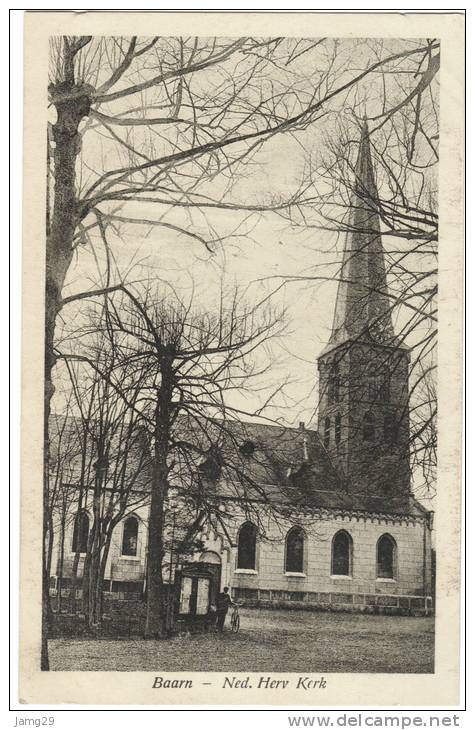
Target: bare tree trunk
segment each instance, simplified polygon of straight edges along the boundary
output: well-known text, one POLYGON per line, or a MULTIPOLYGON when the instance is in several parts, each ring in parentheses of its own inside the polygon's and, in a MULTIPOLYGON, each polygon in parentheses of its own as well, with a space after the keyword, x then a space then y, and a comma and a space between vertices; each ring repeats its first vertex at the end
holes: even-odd
MULTIPOLYGON (((77 541, 71 573, 71 613, 77 613, 76 595, 76 591, 79 587, 78 575, 80 556, 80 542, 78 539, 77 541)), ((84 446, 82 453, 81 459, 80 488, 76 515, 81 514, 83 507, 87 507, 87 491, 85 496, 83 486, 85 478, 86 448, 87 450, 87 439, 85 439, 84 446)))
POLYGON ((71 601, 70 601, 72 613, 77 613, 76 594, 77 589, 78 591, 79 585, 78 577, 80 554, 78 546, 74 555, 73 563, 71 571, 71 601))
POLYGON ((96 614, 96 621, 101 624, 103 617, 103 605, 104 591, 103 589, 105 572, 111 544, 113 529, 110 529, 106 535, 100 559, 97 585, 96 586, 95 610, 96 614))
POLYGON ((102 623, 103 613, 103 582, 106 564, 110 546, 110 538, 99 532, 96 539, 96 548, 91 558, 88 576, 87 615, 86 621, 88 626, 97 626, 102 623))
POLYGON ((53 534, 51 527, 51 521, 49 513, 49 498, 48 475, 46 475, 44 493, 46 509, 43 519, 43 560, 42 583, 42 631, 41 654, 41 670, 49 671, 49 664, 47 638, 51 627, 52 619, 51 621, 52 613, 50 595, 50 569, 52 548, 53 534))
POLYGON ((163 638, 165 631, 163 611, 164 604, 162 567, 164 554, 163 547, 164 517, 164 490, 163 479, 160 469, 154 469, 154 473, 149 521, 148 568, 147 591, 147 602, 145 632, 145 638, 163 638))
POLYGON ((48 563, 48 541, 51 539, 48 533, 49 521, 49 475, 47 466, 49 462, 49 443, 47 423, 45 418, 44 451, 45 465, 43 479, 43 537, 42 568, 42 626, 41 649, 41 671, 49 671, 48 642, 47 644, 50 625, 50 603, 49 586, 48 563))
POLYGON ((94 523, 89 534, 88 540, 87 551, 84 559, 82 579, 81 586, 82 584, 82 611, 85 617, 85 624, 87 628, 89 625, 88 621, 89 615, 88 607, 89 601, 89 589, 91 565, 91 561, 94 539, 94 523))
POLYGON ((82 599, 85 618, 85 626, 90 629, 95 623, 95 604, 96 588, 98 579, 101 544, 99 519, 94 519, 89 543, 84 565, 83 582, 82 580, 83 590, 83 594, 82 599))
POLYGON ((88 592, 87 613, 87 625, 96 627, 100 622, 101 616, 99 604, 100 604, 100 595, 102 591, 100 569, 101 559, 101 536, 100 533, 97 537, 96 547, 93 554, 89 574, 88 592))
POLYGON ((64 567, 64 557, 65 535, 66 509, 64 507, 61 520, 61 530, 60 537, 59 554, 57 576, 57 614, 61 614, 62 604, 62 583, 64 567))
POLYGON ((48 587, 47 612, 48 616, 48 626, 51 626, 53 619, 53 613, 51 603, 50 591, 49 591, 51 572, 52 557, 54 540, 54 532, 52 515, 51 510, 48 519, 48 531, 47 540, 46 563, 46 576, 48 587))
POLYGON ((54 352, 54 334, 56 318, 61 308, 61 294, 67 272, 73 256, 73 238, 79 215, 77 208, 75 169, 76 161, 80 148, 80 137, 78 130, 81 121, 90 111, 90 98, 85 94, 70 98, 77 89, 74 83, 73 71, 63 84, 51 89, 53 101, 57 114, 57 119, 52 128, 53 139, 55 143, 54 158, 55 181, 54 188, 54 204, 46 244, 45 319, 44 432, 44 467, 43 574, 42 642, 41 651, 41 670, 49 670, 48 648, 47 644, 49 587, 48 583, 46 546, 48 527, 47 521, 48 505, 49 426, 51 401, 54 391, 52 380, 52 373, 56 360, 54 352))
POLYGON ((97 586, 100 574, 100 558, 102 546, 101 521, 101 498, 103 491, 104 474, 107 467, 107 460, 104 454, 104 444, 102 435, 98 445, 98 457, 95 467, 95 475, 93 501, 93 523, 84 565, 83 584, 83 603, 86 627, 91 628, 96 622, 96 604, 97 586))
POLYGON ((101 547, 101 551, 98 563, 98 573, 95 588, 95 602, 94 609, 96 622, 100 624, 103 618, 103 606, 104 590, 103 590, 105 571, 112 541, 112 537, 114 529, 120 520, 120 516, 118 516, 112 520, 104 534, 104 541, 101 547))
POLYGON ((155 413, 155 436, 149 524, 147 595, 147 605, 145 631, 145 638, 164 638, 166 631, 164 609, 163 562, 164 555, 165 501, 168 490, 168 464, 169 438, 171 405, 174 379, 172 367, 173 358, 167 353, 163 355, 160 365, 161 383, 158 395, 155 413))

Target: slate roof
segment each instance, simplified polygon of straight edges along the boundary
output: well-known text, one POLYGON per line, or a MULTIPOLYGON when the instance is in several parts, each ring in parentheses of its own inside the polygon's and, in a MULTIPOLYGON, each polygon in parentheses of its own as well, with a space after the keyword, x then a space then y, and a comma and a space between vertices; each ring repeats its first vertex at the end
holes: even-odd
MULTIPOLYGON (((335 510, 341 512, 365 512, 416 517, 426 514, 427 510, 410 495, 391 496, 347 493, 340 478, 321 442, 317 432, 313 429, 287 428, 269 424, 232 422, 227 425, 224 441, 220 446, 224 461, 232 464, 231 468, 224 466, 219 473, 213 472, 215 457, 211 455, 211 481, 215 480, 216 497, 223 500, 235 501, 244 490, 248 501, 266 502, 316 510, 335 510), (253 444, 252 454, 249 448, 241 448, 253 444)), ((209 465, 203 460, 205 476, 209 465)))
MULTIPOLYGON (((177 424, 175 438, 188 438, 201 448, 202 456, 197 461, 197 472, 191 488, 187 486, 188 493, 205 488, 208 498, 221 502, 234 502, 244 498, 247 502, 259 502, 304 509, 346 512, 363 512, 407 516, 421 516, 427 512, 412 496, 389 497, 363 494, 350 494, 344 490, 338 474, 320 440, 317 432, 313 429, 293 428, 264 423, 231 421, 224 423, 217 420, 206 422, 206 428, 193 428, 184 416, 177 424)), ((53 465, 58 456, 58 446, 63 452, 64 482, 79 483, 80 475, 81 451, 77 436, 79 423, 75 419, 52 415, 50 426, 51 458, 53 465)), ((127 472, 134 477, 134 490, 148 490, 150 485, 150 462, 148 441, 144 435, 133 442, 128 458, 127 472)), ((92 486, 94 475, 94 452, 88 454, 85 482, 92 486)), ((115 454, 121 454, 120 444, 116 443, 115 454)))
MULTIPOLYGON (((52 413, 50 417, 49 424, 50 471, 54 473, 61 472, 61 480, 63 484, 78 487, 82 484, 85 488, 92 488, 95 476, 95 466, 98 456, 94 441, 94 436, 90 435, 87 440, 86 457, 83 461, 83 445, 84 431, 80 417, 52 413)), ((115 491, 120 490, 121 476, 131 484, 131 489, 136 492, 147 492, 150 487, 150 472, 151 463, 147 437, 143 429, 137 428, 128 440, 116 429, 108 444, 108 457, 109 465, 106 472, 106 485, 113 486, 115 491), (126 454, 126 443, 128 447, 126 454)), ((98 424, 92 424, 91 427, 93 434, 98 424)))

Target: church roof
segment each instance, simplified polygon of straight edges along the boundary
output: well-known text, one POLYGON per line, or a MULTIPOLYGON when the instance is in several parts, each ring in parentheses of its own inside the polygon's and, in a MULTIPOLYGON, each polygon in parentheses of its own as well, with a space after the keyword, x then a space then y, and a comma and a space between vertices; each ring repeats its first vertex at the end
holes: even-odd
MULTIPOLYGON (((243 501, 285 506, 294 509, 326 510, 344 512, 363 512, 407 516, 419 516, 426 512, 410 495, 394 497, 348 493, 343 488, 338 474, 321 442, 317 431, 301 427, 293 428, 266 423, 230 421, 224 425, 217 420, 206 422, 206 429, 193 429, 193 440, 203 453, 200 465, 196 464, 200 479, 194 480, 194 487, 186 486, 190 497, 195 490, 204 488, 210 501, 243 501)), ((81 471, 82 445, 80 441, 81 426, 77 418, 52 415, 50 421, 51 460, 53 467, 61 462, 62 482, 78 486, 82 477, 84 486, 93 484, 95 455, 92 443, 88 443, 85 473, 81 471)), ((130 440, 125 479, 132 480, 131 491, 146 494, 150 488, 150 458, 147 440, 141 432, 130 440)), ((117 457, 124 461, 123 445, 115 437, 111 455, 111 465, 117 457)), ((192 436, 190 425, 182 418, 178 427, 181 435, 192 436)), ((171 477, 171 485, 180 488, 171 477)))
MULTIPOLYGON (((73 488, 83 487, 89 490, 93 488, 98 458, 97 447, 101 422, 90 419, 87 429, 79 416, 63 415, 52 412, 49 421, 49 462, 51 474, 59 479, 63 485, 73 488), (86 444, 83 441, 87 430, 86 444)), ((110 432, 106 440, 108 455, 105 473, 105 487, 117 491, 126 487, 132 492, 146 494, 150 488, 151 461, 148 439, 144 429, 135 427, 126 433, 127 423, 123 424, 109 424, 110 432)))
POLYGON ((326 451, 323 446, 316 431, 302 428, 291 428, 274 424, 267 424, 252 422, 232 421, 226 424, 225 429, 217 420, 216 427, 221 433, 219 440, 219 448, 223 458, 224 465, 222 473, 222 481, 230 481, 233 474, 249 485, 267 485, 271 488, 284 489, 297 480, 302 480, 304 472, 308 471, 315 487, 326 488, 330 485, 333 489, 337 483, 337 474, 326 451))
POLYGON ((397 496, 347 493, 344 489, 339 476, 320 440, 318 433, 311 429, 282 427, 277 425, 239 422, 231 422, 226 429, 227 433, 221 444, 221 450, 225 464, 215 484, 216 500, 239 501, 245 495, 246 501, 277 504, 298 510, 325 510, 343 512, 359 512, 418 517, 427 511, 410 495, 397 496))
POLYGON ((378 194, 371 156, 370 137, 366 121, 362 128, 356 165, 351 204, 348 217, 344 252, 335 308, 332 332, 325 352, 351 340, 368 339, 375 340, 381 344, 396 345, 391 316, 391 304, 388 295, 383 245, 381 238, 378 194))

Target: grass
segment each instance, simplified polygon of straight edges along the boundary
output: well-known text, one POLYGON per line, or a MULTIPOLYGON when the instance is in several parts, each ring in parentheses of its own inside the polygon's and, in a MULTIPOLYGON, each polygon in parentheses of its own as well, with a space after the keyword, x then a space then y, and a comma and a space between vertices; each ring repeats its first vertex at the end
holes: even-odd
POLYGON ((222 635, 212 633, 181 636, 163 641, 146 641, 139 639, 50 639, 49 644, 51 670, 188 672, 197 671, 236 672, 332 672, 427 673, 433 672, 434 633, 434 619, 393 616, 374 616, 338 613, 316 613, 300 611, 241 609, 241 631, 233 635, 229 629, 229 615, 227 621, 227 631, 222 635))

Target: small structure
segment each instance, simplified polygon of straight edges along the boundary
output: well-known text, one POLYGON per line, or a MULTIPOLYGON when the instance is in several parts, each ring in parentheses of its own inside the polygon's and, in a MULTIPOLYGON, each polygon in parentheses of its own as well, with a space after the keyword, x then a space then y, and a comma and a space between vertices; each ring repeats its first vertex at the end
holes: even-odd
POLYGON ((190 628, 199 629, 207 629, 215 616, 216 602, 220 587, 220 565, 201 562, 189 562, 183 564, 175 574, 175 619, 190 628))

